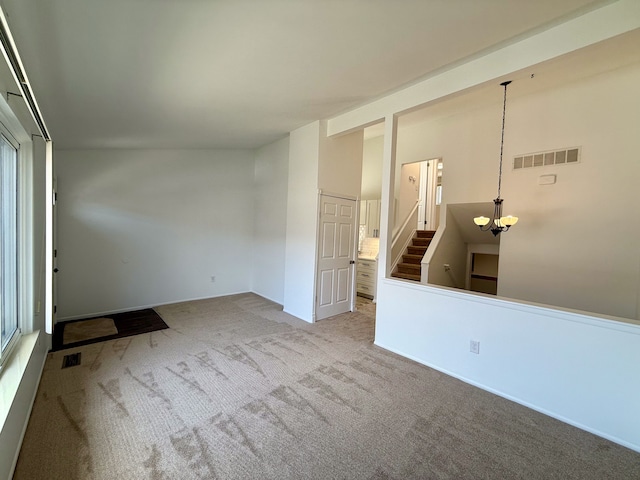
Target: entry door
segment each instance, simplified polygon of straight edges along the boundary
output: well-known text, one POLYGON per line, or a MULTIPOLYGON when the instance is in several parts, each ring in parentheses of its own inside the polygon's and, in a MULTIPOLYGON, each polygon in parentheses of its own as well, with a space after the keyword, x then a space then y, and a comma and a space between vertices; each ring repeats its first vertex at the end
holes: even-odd
POLYGON ((324 195, 320 196, 320 223, 317 280, 316 319, 318 320, 352 310, 353 283, 355 264, 356 216, 356 201, 352 200, 324 195))

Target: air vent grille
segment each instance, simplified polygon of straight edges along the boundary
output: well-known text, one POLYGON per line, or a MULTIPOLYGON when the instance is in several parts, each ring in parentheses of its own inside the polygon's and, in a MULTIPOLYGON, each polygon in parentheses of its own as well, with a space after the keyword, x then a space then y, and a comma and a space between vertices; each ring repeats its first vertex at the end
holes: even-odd
POLYGON ((580 158, 580 147, 573 147, 567 149, 526 154, 514 157, 513 162, 513 169, 519 169, 562 164, 578 163, 580 158))
POLYGON ((62 369, 80 365, 81 363, 81 352, 77 352, 79 353, 68 354, 70 355, 65 355, 63 358, 62 369))

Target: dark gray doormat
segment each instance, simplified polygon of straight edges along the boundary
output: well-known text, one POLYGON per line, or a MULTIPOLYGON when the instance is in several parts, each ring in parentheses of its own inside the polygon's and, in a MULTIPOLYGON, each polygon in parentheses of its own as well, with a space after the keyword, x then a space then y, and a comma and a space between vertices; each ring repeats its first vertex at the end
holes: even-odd
POLYGON ((144 309, 142 310, 105 315, 83 319, 74 320, 66 322, 60 322, 55 325, 52 342, 52 351, 56 351, 104 341, 170 328, 153 309, 144 309), (86 339, 81 341, 65 341, 64 331, 66 326, 80 322, 94 323, 96 319, 112 319, 116 329, 117 333, 110 334, 86 339))

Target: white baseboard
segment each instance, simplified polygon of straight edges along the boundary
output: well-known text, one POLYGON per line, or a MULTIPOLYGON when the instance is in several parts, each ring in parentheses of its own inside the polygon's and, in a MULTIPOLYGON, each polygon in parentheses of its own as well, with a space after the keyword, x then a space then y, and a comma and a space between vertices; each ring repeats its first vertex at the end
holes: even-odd
POLYGON ((519 404, 570 425, 593 434, 640 453, 640 445, 636 445, 588 426, 556 413, 540 407, 520 398, 508 394, 460 375, 424 361, 416 357, 407 354, 374 341, 374 345, 426 366, 471 385, 499 396, 519 404))

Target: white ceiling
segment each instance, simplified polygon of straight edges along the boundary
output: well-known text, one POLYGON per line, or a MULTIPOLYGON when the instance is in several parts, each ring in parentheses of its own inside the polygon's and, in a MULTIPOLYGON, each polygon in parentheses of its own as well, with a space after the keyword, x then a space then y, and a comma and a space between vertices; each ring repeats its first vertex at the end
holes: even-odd
POLYGON ((502 45, 609 2, 584 0, 169 0, 1 0, 33 88, 57 148, 252 148, 265 145, 312 121, 328 117, 502 45))

